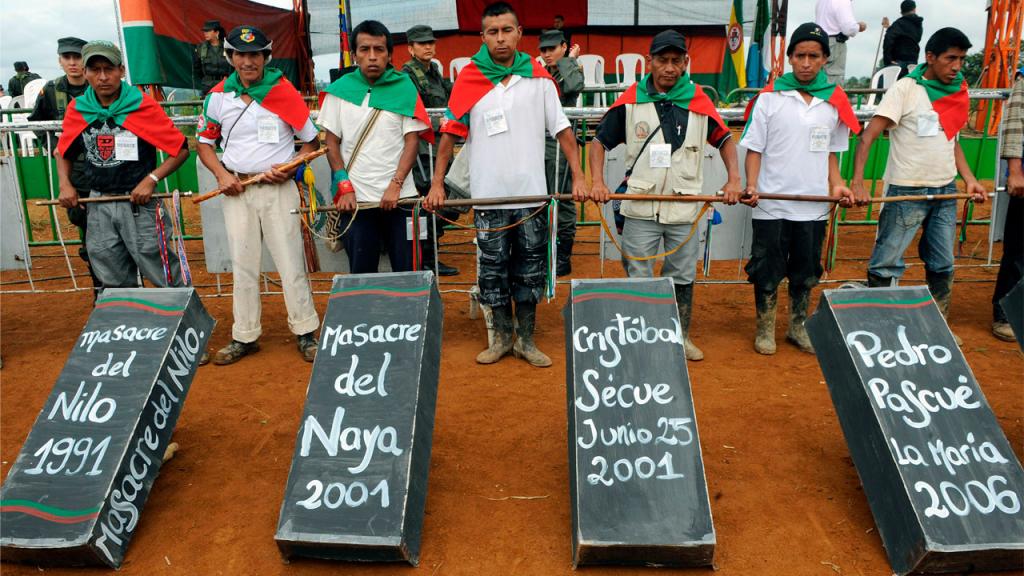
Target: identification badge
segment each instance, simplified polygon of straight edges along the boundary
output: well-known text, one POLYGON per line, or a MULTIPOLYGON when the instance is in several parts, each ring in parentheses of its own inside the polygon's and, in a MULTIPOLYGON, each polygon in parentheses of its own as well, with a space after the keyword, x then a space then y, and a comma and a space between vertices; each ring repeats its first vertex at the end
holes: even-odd
POLYGON ((115 135, 115 159, 121 161, 138 161, 139 157, 138 143, 138 139, 134 134, 126 133, 115 135))
POLYGON ((277 144, 280 140, 278 129, 278 120, 270 116, 259 118, 258 125, 258 143, 265 144, 277 144))
MULTIPOLYGON (((427 240, 427 219, 424 215, 419 218, 419 240, 427 240)), ((413 237, 413 230, 412 224, 413 222, 411 217, 406 217, 407 241, 412 241, 413 237)))
POLYGON ((830 131, 828 127, 822 126, 812 126, 810 132, 809 152, 828 152, 830 140, 830 131))
POLYGON ((504 109, 498 109, 490 110, 485 113, 485 123, 487 135, 492 136, 506 132, 508 129, 507 121, 504 113, 504 109))
POLYGON ((939 135, 939 115, 933 110, 932 110, 919 114, 917 124, 917 136, 922 137, 933 137, 939 135))
POLYGON ((649 147, 649 168, 671 168, 671 144, 651 144, 649 147))

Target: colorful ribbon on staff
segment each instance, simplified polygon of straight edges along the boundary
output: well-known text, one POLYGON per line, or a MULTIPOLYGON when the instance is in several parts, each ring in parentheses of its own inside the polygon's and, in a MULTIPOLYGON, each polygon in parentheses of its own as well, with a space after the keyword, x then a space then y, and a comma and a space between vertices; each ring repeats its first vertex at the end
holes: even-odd
POLYGON ((172 231, 175 241, 184 285, 188 286, 192 286, 192 277, 185 247, 184 240, 184 227, 179 221, 181 214, 180 192, 177 189, 172 192, 172 209, 174 216, 172 219, 172 231))
POLYGON ((549 201, 548 210, 548 216, 549 224, 548 231, 549 237, 548 241, 547 258, 548 271, 546 281, 546 298, 549 302, 555 298, 557 281, 556 273, 557 267, 558 212, 559 208, 559 201, 553 198, 549 201))

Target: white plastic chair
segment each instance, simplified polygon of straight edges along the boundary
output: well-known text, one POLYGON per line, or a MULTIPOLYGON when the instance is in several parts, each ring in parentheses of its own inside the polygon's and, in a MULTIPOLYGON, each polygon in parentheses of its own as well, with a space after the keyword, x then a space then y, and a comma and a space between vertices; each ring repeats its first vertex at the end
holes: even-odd
MULTIPOLYGON (((603 57, 599 55, 589 54, 579 55, 577 59, 583 70, 585 88, 600 87, 605 86, 604 77, 605 62, 603 57)), ((605 107, 605 94, 602 92, 594 92, 594 105, 600 107, 605 107)), ((578 106, 582 106, 582 93, 578 100, 578 106)))
POLYGON ((0 98, 0 109, 7 109, 12 107, 12 103, 13 97, 9 95, 5 95, 0 98))
POLYGON ((619 54, 616 58, 616 75, 618 84, 631 84, 635 82, 645 74, 646 70, 646 65, 644 56, 636 53, 619 54), (637 68, 639 68, 639 75, 637 75, 637 68))
POLYGON ((471 62, 471 57, 459 57, 454 59, 450 62, 449 69, 449 77, 453 82, 460 70, 471 62))
POLYGON ((535 59, 542 67, 545 66, 545 62, 542 56, 537 56, 535 59))
MULTIPOLYGON (((898 79, 901 67, 893 65, 885 67, 879 70, 873 75, 869 87, 874 88, 879 87, 886 90, 893 86, 898 79), (879 85, 879 80, 881 80, 881 84, 879 85)), ((880 94, 871 93, 865 103, 865 107, 874 107, 876 100, 880 100, 880 94)))
MULTIPOLYGON (((19 141, 20 156, 30 156, 34 155, 35 144, 36 138, 33 132, 28 131, 15 132, 15 135, 19 141)), ((9 115, 9 121, 15 122, 20 121, 27 121, 31 108, 25 106, 25 94, 12 98, 9 103, 9 107, 13 108, 24 109, 26 113, 18 114, 9 115)))
POLYGON ((46 83, 45 79, 40 78, 28 82, 24 87, 23 98, 24 96, 24 102, 23 107, 29 109, 33 109, 36 101, 43 88, 46 83))
POLYGON ((439 71, 442 76, 444 76, 444 68, 442 63, 439 59, 435 58, 431 59, 432 64, 436 64, 439 71))

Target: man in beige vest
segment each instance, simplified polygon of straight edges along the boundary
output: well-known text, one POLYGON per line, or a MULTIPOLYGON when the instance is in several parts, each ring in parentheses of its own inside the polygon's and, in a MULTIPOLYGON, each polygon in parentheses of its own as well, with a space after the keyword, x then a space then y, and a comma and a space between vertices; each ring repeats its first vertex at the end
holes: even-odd
MULTIPOLYGON (((742 195, 736 147, 728 129, 718 114, 713 103, 696 84, 692 83, 687 72, 689 59, 683 34, 668 29, 654 36, 647 61, 650 73, 628 89, 612 106, 599 125, 596 137, 601 146, 590 146, 590 160, 594 167, 592 197, 601 202, 608 200, 609 191, 603 178, 605 151, 626 144, 626 165, 631 166, 626 193, 650 195, 698 195, 703 193, 703 168, 705 143, 718 148, 728 173, 728 180, 723 189, 727 203, 735 204, 742 195)), ((694 237, 701 209, 697 203, 628 200, 621 203, 621 214, 626 217, 621 240, 629 277, 652 277, 656 255, 662 242, 669 253, 665 255, 662 276, 673 278, 686 358, 695 361, 703 359, 703 353, 688 337, 699 243, 694 237)))

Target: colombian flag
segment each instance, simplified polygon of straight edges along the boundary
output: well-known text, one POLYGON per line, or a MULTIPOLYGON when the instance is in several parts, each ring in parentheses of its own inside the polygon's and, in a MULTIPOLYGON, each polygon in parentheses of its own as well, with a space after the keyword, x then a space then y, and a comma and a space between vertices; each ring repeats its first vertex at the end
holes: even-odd
POLYGON ((726 31, 727 48, 724 58, 722 70, 719 80, 718 91, 721 97, 725 98, 733 89, 746 87, 745 52, 745 46, 743 28, 743 9, 742 0, 733 0, 729 24, 726 31))

